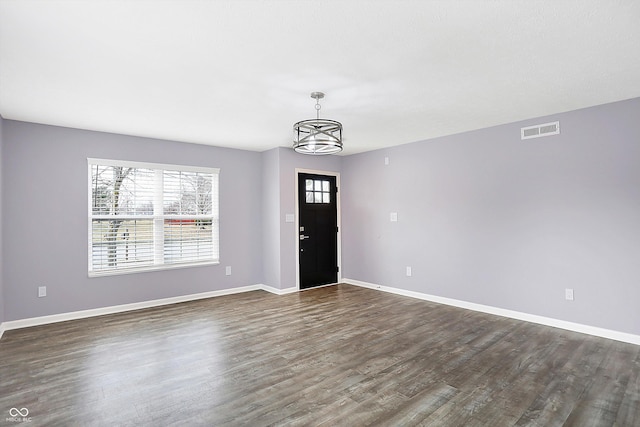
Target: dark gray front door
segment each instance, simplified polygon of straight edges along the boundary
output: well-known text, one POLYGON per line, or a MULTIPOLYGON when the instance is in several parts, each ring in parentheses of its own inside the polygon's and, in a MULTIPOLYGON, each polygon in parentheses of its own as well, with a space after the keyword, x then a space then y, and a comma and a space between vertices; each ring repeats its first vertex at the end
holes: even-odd
POLYGON ((337 244, 337 207, 336 198, 337 192, 335 176, 331 176, 303 173, 299 173, 298 177, 299 207, 299 258, 300 288, 304 289, 325 284, 336 283, 338 275, 337 244))

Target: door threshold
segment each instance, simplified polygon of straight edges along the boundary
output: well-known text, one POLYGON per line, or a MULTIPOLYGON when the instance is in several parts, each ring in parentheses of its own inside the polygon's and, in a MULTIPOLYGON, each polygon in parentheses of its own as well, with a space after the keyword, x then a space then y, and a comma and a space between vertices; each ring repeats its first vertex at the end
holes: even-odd
POLYGON ((308 288, 300 289, 299 288, 299 292, 316 289, 322 288, 324 287, 335 286, 340 284, 340 282, 337 282, 335 283, 320 285, 308 288))

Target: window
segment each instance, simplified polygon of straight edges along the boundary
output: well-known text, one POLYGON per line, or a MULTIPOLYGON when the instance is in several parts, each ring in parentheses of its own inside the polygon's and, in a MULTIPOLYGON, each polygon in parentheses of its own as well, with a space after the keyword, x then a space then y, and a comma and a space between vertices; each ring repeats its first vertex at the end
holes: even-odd
POLYGON ((305 189, 306 195, 305 197, 306 203, 323 203, 327 204, 330 203, 330 184, 328 180, 319 180, 305 179, 305 189))
POLYGON ((218 201, 218 169, 96 159, 89 159, 89 275, 93 276, 160 269, 191 265, 214 264, 219 262, 218 201))

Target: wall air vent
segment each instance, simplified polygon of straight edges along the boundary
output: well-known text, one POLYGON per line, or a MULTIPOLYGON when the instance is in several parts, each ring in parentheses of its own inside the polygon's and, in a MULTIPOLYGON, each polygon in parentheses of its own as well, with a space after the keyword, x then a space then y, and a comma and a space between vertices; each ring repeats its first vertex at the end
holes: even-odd
POLYGON ((559 134, 560 132, 559 125, 559 121, 548 123, 538 125, 530 126, 521 128, 521 138, 522 140, 541 137, 559 134))

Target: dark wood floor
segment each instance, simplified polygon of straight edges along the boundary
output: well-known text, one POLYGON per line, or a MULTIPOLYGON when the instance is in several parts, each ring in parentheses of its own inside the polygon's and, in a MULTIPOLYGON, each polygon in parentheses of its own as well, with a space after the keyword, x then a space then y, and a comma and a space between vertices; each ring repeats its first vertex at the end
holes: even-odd
POLYGON ((347 285, 340 285, 280 296, 259 291, 124 313, 5 332, 0 342, 0 425, 16 425, 9 418, 10 408, 28 408, 32 426, 73 425, 150 425, 305 425, 546 426, 640 426, 640 346, 627 344, 347 285))

